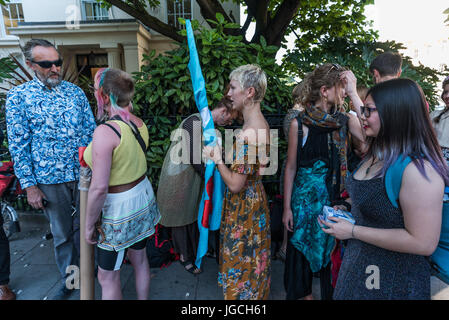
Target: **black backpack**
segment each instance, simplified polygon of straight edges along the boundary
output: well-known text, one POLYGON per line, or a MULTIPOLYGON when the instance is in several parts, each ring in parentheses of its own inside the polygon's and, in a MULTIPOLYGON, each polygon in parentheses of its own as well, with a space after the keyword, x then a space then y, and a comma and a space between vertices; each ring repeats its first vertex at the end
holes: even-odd
POLYGON ((161 268, 169 266, 173 261, 179 260, 179 255, 174 252, 170 229, 158 224, 156 227, 155 232, 149 239, 146 247, 148 260, 149 262, 150 268, 161 268))

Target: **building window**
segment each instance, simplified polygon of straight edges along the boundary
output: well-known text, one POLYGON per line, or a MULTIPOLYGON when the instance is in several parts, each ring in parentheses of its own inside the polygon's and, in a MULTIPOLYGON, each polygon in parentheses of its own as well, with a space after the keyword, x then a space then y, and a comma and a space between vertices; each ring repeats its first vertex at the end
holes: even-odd
POLYGON ((82 3, 82 8, 83 20, 89 20, 87 21, 98 20, 108 20, 109 18, 109 14, 107 9, 101 7, 100 3, 99 3, 94 0, 83 0, 82 3))
POLYGON ((6 34, 9 34, 8 28, 11 27, 16 27, 18 26, 18 22, 22 22, 24 21, 24 17, 22 5, 21 3, 8 3, 10 4, 2 5, 2 12, 6 30, 6 34))
POLYGON ((174 26, 179 28, 180 27, 179 23, 178 18, 191 19, 192 19, 192 1, 190 0, 167 0, 167 11, 168 23, 174 26))

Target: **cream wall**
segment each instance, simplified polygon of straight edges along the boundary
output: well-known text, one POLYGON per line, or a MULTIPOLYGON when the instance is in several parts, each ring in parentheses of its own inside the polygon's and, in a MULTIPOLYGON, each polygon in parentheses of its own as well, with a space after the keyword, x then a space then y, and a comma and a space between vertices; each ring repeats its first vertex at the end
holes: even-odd
MULTIPOLYGON (((81 12, 81 0, 21 0, 22 5, 24 14, 24 18, 26 22, 40 22, 65 21, 70 14, 65 12, 69 7, 74 5, 79 7, 81 12)), ((167 8, 166 1, 161 1, 161 7, 154 10, 149 9, 149 11, 157 16, 162 21, 167 22, 167 8)), ((240 22, 239 6, 230 1, 222 4, 226 12, 232 11, 237 23, 240 22)), ((110 18, 117 19, 128 19, 132 18, 131 16, 116 7, 112 7, 109 12, 110 18)), ((193 17, 203 24, 207 22, 202 18, 199 5, 195 1, 191 0, 193 7, 193 17)))
MULTIPOLYGON (((108 61, 111 67, 119 67, 128 72, 134 72, 139 70, 142 63, 143 55, 154 49, 159 54, 177 47, 173 40, 161 35, 153 30, 148 31, 137 22, 101 23, 81 24, 79 29, 68 29, 64 23, 74 15, 73 7, 78 5, 81 20, 81 0, 22 0, 17 2, 22 3, 25 22, 61 22, 61 24, 50 24, 28 25, 9 29, 13 35, 0 39, 0 57, 5 56, 11 52, 20 53, 19 42, 23 44, 32 38, 44 38, 55 44, 63 53, 65 57, 92 51, 97 53, 106 52, 108 56, 108 61)), ((150 13, 156 16, 162 21, 167 22, 167 2, 162 0, 160 8, 148 9, 150 13)), ((129 15, 113 6, 109 11, 109 19, 133 19, 129 15)), ((203 26, 208 26, 207 22, 202 18, 198 4, 192 0, 193 18, 198 20, 203 26)), ((222 4, 226 11, 233 10, 233 14, 239 24, 239 6, 230 2, 222 4)))
MULTIPOLYGON (((71 11, 71 6, 76 6, 79 8, 79 12, 81 15, 81 0, 22 0, 22 4, 24 13, 24 18, 26 22, 38 22, 65 21, 69 16, 73 15, 73 11, 71 11)), ((109 11, 109 17, 112 19, 132 19, 132 17, 116 7, 112 7, 109 11)))
POLYGON ((78 5, 79 7, 80 1, 78 0, 22 0, 21 2, 23 7, 24 17, 25 22, 38 22, 61 21, 65 21, 68 14, 66 14, 66 8, 72 5, 78 5))

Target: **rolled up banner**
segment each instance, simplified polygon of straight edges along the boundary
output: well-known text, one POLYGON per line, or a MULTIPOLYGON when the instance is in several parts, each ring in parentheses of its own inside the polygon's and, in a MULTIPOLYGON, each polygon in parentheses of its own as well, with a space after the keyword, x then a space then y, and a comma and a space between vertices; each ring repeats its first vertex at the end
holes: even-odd
MULTIPOLYGON (((215 230, 219 229, 221 217, 222 206, 224 191, 224 183, 213 161, 209 160, 206 162, 205 179, 205 185, 200 204, 198 214, 199 242, 195 264, 199 269, 201 266, 202 259, 207 252, 208 246, 208 236, 209 230, 215 230)), ((186 20, 186 25, 188 45, 190 58, 188 66, 191 75, 192 85, 194 93, 195 102, 201 116, 204 140, 206 146, 215 146, 217 139, 215 132, 214 124, 211 113, 208 107, 207 95, 204 78, 202 72, 196 47, 195 40, 190 20, 186 20)))

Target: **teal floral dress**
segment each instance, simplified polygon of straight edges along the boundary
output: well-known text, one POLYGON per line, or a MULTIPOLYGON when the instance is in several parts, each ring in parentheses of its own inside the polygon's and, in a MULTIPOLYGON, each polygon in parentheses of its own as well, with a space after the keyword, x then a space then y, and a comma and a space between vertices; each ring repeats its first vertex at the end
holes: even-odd
POLYGON ((295 178, 291 202, 294 225, 294 232, 290 240, 293 246, 298 250, 302 252, 309 262, 312 272, 317 272, 323 267, 327 266, 330 261, 330 255, 335 245, 334 238, 323 232, 317 220, 322 211, 324 205, 330 205, 329 196, 326 186, 326 178, 328 169, 323 161, 319 160, 314 163, 312 167, 300 167, 295 178))
POLYGON ((270 219, 267 198, 259 173, 260 164, 257 155, 257 146, 244 145, 237 154, 233 156, 233 163, 230 168, 234 172, 247 175, 246 186, 238 193, 233 193, 228 189, 226 189, 223 206, 222 219, 220 231, 220 254, 218 284, 223 288, 224 299, 229 300, 257 300, 268 299, 270 289, 271 275, 270 245, 271 241, 270 232, 270 219), (247 159, 256 159, 255 164, 247 159))
MULTIPOLYGON (((309 263, 311 271, 315 273, 328 266, 331 261, 331 254, 336 244, 335 238, 322 231, 318 219, 325 205, 331 206, 341 201, 341 184, 343 180, 341 174, 341 164, 338 147, 331 138, 335 129, 309 125, 307 140, 301 150, 299 164, 292 191, 291 205, 293 216, 294 230, 290 241, 294 248, 301 252, 309 263)), ((342 114, 342 122, 348 120, 342 114)), ((345 125, 343 131, 347 130, 345 125)), ((347 136, 342 138, 346 140, 347 136)))

